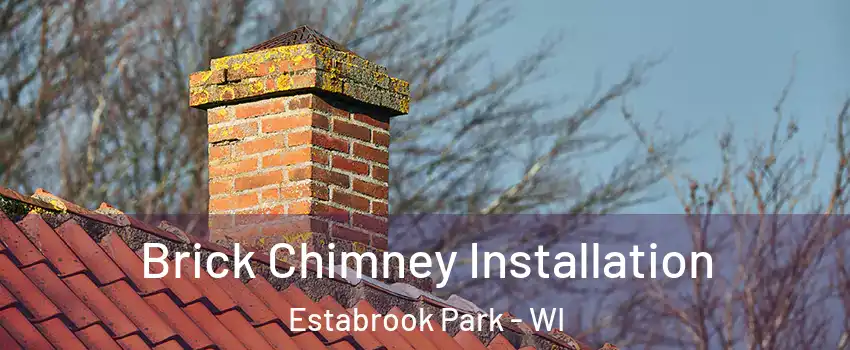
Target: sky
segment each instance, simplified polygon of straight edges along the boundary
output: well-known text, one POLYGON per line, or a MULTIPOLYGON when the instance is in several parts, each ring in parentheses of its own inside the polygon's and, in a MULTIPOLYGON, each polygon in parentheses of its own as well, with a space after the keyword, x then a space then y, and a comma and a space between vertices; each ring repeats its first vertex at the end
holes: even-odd
MULTIPOLYGON (((547 90, 567 92, 582 97, 590 93, 597 74, 610 81, 619 78, 631 62, 644 58, 666 57, 664 62, 650 72, 646 85, 628 99, 636 115, 651 123, 660 118, 665 132, 672 133, 695 130, 700 134, 682 151, 694 160, 686 168, 695 175, 717 173, 716 136, 729 121, 734 122, 736 134, 741 138, 762 137, 768 134, 775 119, 772 109, 793 71, 795 82, 785 106, 786 115, 796 117, 800 125, 799 145, 811 150, 827 141, 824 134, 850 91, 850 25, 846 18, 850 11, 850 2, 839 0, 804 1, 790 0, 723 0, 701 1, 663 0, 527 0, 517 4, 515 21, 502 30, 488 47, 496 64, 503 64, 539 43, 529 39, 544 33, 563 33, 565 41, 557 49, 556 67, 543 86, 547 90)), ((675 200, 671 198, 636 209, 642 212, 678 212, 675 200)))

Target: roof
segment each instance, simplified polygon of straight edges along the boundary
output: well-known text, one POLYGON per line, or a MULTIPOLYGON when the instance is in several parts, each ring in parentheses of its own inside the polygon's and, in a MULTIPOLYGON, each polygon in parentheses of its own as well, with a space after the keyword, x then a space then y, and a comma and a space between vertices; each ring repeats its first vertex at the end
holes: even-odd
MULTIPOLYGON (((588 349, 560 331, 548 334, 532 331, 528 325, 503 322, 506 331, 500 333, 459 331, 456 323, 444 331, 437 327, 432 331, 388 331, 379 324, 378 329, 352 333, 334 330, 292 331, 288 315, 293 307, 305 308, 309 312, 340 314, 348 313, 417 314, 420 308, 438 317, 442 308, 451 307, 474 315, 482 310, 457 295, 444 300, 405 283, 389 284, 367 278, 329 279, 306 278, 278 279, 255 267, 257 278, 241 280, 233 278, 215 279, 205 273, 199 279, 174 277, 173 272, 161 279, 144 279, 140 248, 146 242, 160 242, 174 250, 191 251, 192 244, 201 244, 203 256, 215 252, 231 253, 223 247, 187 234, 166 223, 153 227, 106 205, 92 212, 41 190, 28 197, 0 186, 0 344, 0 348, 184 349, 194 348, 249 349, 588 349)), ((252 264, 268 267, 268 256, 255 254, 252 264)), ((183 267, 192 266, 192 260, 183 260, 183 267)), ((615 349, 608 344, 602 349, 615 349)))
POLYGON ((244 51, 246 53, 254 52, 277 47, 312 43, 339 51, 350 52, 347 48, 313 29, 307 26, 302 26, 256 45, 244 51))

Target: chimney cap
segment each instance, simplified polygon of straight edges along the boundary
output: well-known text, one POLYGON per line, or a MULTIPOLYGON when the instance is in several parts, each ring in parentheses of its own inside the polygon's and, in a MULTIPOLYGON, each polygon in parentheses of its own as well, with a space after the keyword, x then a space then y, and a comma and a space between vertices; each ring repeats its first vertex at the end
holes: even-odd
POLYGON ((303 44, 315 44, 336 50, 355 54, 342 45, 306 25, 304 25, 295 29, 263 42, 245 50, 244 53, 249 53, 277 47, 288 46, 303 44))

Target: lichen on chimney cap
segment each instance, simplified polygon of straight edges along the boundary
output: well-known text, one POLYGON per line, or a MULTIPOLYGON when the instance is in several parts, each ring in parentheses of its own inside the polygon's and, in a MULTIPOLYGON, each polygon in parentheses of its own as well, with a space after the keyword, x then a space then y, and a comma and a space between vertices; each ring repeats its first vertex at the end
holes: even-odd
POLYGON ((257 45, 240 54, 210 59, 211 70, 192 73, 189 78, 189 103, 191 107, 206 109, 228 104, 234 104, 288 94, 319 93, 338 98, 347 103, 354 102, 357 107, 381 117, 386 118, 408 113, 410 96, 409 83, 389 75, 386 68, 355 54, 339 44, 306 26, 303 26, 257 45))

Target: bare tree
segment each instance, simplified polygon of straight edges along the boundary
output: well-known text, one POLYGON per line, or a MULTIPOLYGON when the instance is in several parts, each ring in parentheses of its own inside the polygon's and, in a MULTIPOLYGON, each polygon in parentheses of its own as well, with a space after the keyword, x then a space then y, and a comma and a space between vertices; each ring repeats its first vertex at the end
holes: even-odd
MULTIPOLYGON (((678 233, 687 235, 690 250, 710 252, 715 258, 713 279, 701 274, 695 279, 633 281, 631 293, 617 300, 607 299, 612 303, 588 329, 588 336, 615 340, 618 345, 630 348, 760 349, 848 349, 848 334, 850 330, 848 260, 846 250, 849 237, 846 214, 849 149, 847 143, 850 99, 844 102, 836 116, 831 137, 834 157, 822 157, 828 152, 814 152, 809 146, 799 151, 795 149, 799 126, 783 114, 783 105, 791 86, 789 81, 774 108, 776 121, 767 140, 753 143, 751 147, 741 148, 731 127, 718 138, 723 167, 717 174, 707 178, 690 174, 670 164, 658 163, 677 193, 689 230, 678 233)), ((648 132, 633 121, 634 132, 649 145, 644 137, 648 132)), ((707 266, 688 266, 703 272, 707 266)), ((630 120, 629 110, 622 112, 630 120)))

